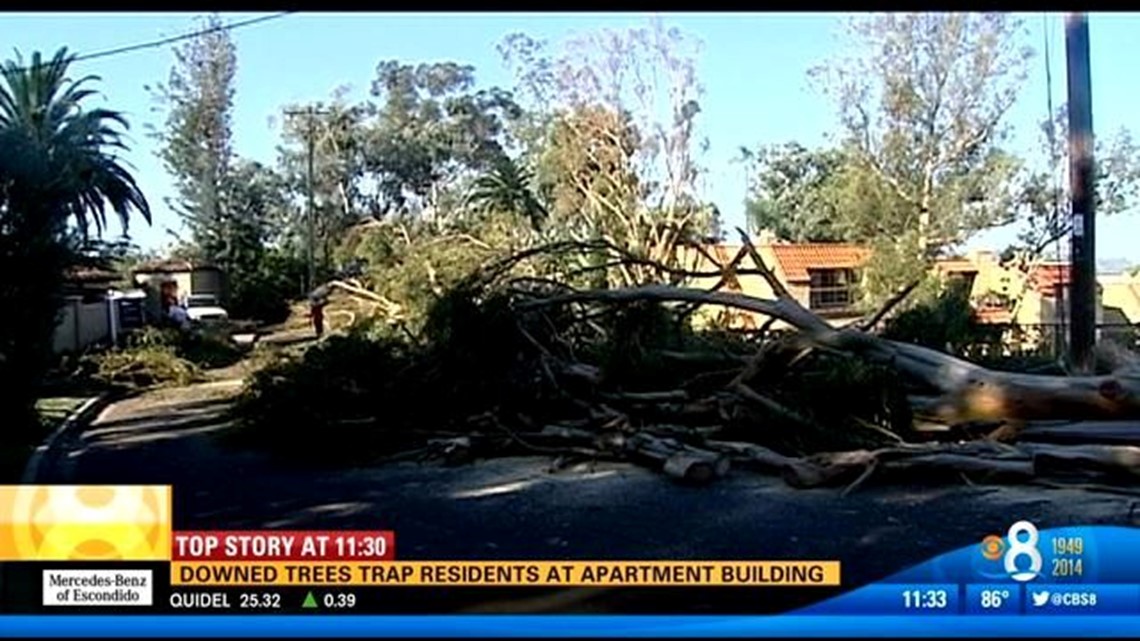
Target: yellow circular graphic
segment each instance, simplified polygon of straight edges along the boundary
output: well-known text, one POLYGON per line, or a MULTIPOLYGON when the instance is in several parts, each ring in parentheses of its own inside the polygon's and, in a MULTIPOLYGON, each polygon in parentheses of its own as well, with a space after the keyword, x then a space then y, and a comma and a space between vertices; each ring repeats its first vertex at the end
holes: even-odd
POLYGON ((989 535, 982 540, 981 549, 982 556, 988 560, 995 561, 1001 558, 1005 550, 1005 543, 1002 538, 996 535, 989 535))
POLYGON ((11 523, 17 553, 21 559, 81 560, 164 559, 169 520, 166 488, 151 486, 33 486, 17 490, 11 523))

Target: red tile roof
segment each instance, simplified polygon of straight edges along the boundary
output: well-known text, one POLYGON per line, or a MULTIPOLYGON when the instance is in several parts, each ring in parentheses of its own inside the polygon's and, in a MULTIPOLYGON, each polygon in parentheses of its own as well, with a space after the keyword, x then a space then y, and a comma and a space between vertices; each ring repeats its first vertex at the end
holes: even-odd
POLYGON ((94 283, 98 284, 112 282, 120 279, 121 277, 117 272, 96 267, 78 266, 69 268, 65 272, 65 280, 70 283, 94 283))
POLYGON ((198 270, 218 270, 218 267, 204 263, 195 263, 186 260, 172 259, 162 259, 160 260, 150 261, 140 264, 134 269, 134 273, 161 273, 190 272, 198 270))
POLYGON ((871 253, 868 249, 855 245, 843 243, 797 243, 795 244, 773 244, 769 246, 775 256, 776 260, 786 279, 790 282, 805 282, 810 280, 809 269, 839 269, 859 267, 868 259, 871 253))
POLYGON ((952 273, 975 272, 979 271, 977 266, 969 260, 964 258, 943 258, 936 261, 936 267, 944 273, 952 273))
POLYGON ((1033 287, 1042 295, 1051 295, 1055 294, 1057 286, 1068 286, 1071 282, 1071 269, 1069 264, 1063 263, 1047 263, 1036 266, 1030 274, 1033 287))
POLYGON ((1007 324, 1013 322, 1013 315, 1012 311, 1008 309, 989 307, 979 307, 975 309, 975 315, 979 322, 985 324, 1007 324))

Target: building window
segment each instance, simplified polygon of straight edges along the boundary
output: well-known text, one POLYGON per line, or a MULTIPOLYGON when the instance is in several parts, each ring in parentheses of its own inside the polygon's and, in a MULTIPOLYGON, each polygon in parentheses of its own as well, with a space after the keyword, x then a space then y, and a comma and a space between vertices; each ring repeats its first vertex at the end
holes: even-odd
POLYGON ((947 284, 951 291, 955 291, 963 293, 968 296, 973 290, 977 275, 977 272, 957 272, 950 274, 947 278, 947 284))
POLYGON ((853 269, 822 269, 818 270, 809 270, 810 282, 810 289, 809 308, 813 310, 839 310, 851 307, 855 301, 855 293, 856 277, 853 269))

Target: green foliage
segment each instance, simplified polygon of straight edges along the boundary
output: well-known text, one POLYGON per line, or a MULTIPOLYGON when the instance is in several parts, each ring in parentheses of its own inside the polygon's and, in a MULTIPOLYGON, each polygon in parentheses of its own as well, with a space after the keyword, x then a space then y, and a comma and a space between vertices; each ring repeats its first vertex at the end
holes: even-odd
POLYGON ((179 357, 173 348, 168 346, 153 346, 109 351, 92 358, 90 375, 94 380, 104 383, 139 388, 158 386, 181 386, 190 384, 199 380, 200 372, 192 363, 179 357))
MULTIPOLYGON (((738 370, 710 371, 708 364, 670 361, 667 352, 706 353, 721 366, 735 362, 727 354, 750 354, 756 347, 740 337, 693 332, 678 316, 660 305, 635 305, 597 315, 591 328, 565 310, 522 311, 517 305, 519 299, 479 280, 470 280, 444 294, 428 311, 419 341, 393 331, 370 332, 363 326, 345 336, 333 336, 298 355, 283 357, 257 373, 237 408, 243 425, 236 442, 304 463, 355 464, 423 445, 423 430, 440 430, 463 434, 498 422, 514 424, 521 415, 532 425, 552 424, 583 412, 577 400, 599 393, 686 389, 698 398, 721 391, 738 370), (601 376, 596 382, 551 374, 569 361, 597 368, 601 376)), ((888 368, 818 355, 799 365, 775 362, 751 383, 805 417, 807 425, 763 409, 733 418, 730 435, 789 451, 809 451, 883 443, 883 435, 865 424, 902 432, 909 424, 909 410, 899 383, 888 368), (830 400, 821 409, 819 399, 825 395, 830 400)), ((654 407, 645 407, 641 415, 651 421, 654 407)))
POLYGON ((227 310, 232 318, 251 319, 273 324, 283 322, 290 313, 289 301, 299 298, 305 293, 303 285, 307 272, 306 262, 294 253, 273 249, 264 252, 256 263, 243 276, 230 282, 229 299, 227 310))
POLYGON ((338 253, 343 264, 358 261, 365 265, 364 284, 371 290, 385 297, 403 308, 401 319, 411 331, 418 332, 428 318, 428 312, 450 290, 482 265, 521 249, 530 235, 525 228, 520 230, 516 216, 508 214, 487 212, 473 217, 456 219, 443 225, 424 221, 402 221, 376 222, 356 228, 348 237, 338 253))
POLYGON ((765 408, 758 408, 755 413, 733 423, 726 437, 761 442, 781 451, 796 455, 881 446, 890 442, 886 435, 868 426, 904 437, 911 436, 913 417, 902 380, 893 368, 844 355, 816 352, 809 354, 792 367, 792 359, 802 354, 802 346, 791 339, 785 349, 775 348, 751 383, 752 387, 794 413, 795 417, 765 408))
POLYGON ((474 67, 451 62, 411 65, 388 59, 378 64, 371 94, 379 103, 367 107, 374 116, 373 124, 367 132, 363 151, 364 167, 378 186, 378 194, 368 207, 374 217, 405 213, 417 213, 436 205, 439 189, 454 185, 459 172, 487 170, 500 160, 504 153, 501 141, 507 122, 518 116, 519 110, 510 93, 498 88, 474 90, 474 67))
MULTIPOLYGON (((1027 262, 1041 258, 1051 245, 1061 242, 1071 233, 1071 198, 1069 190, 1068 106, 1062 105, 1051 118, 1041 123, 1041 150, 1049 161, 1047 170, 1028 173, 1019 186, 1018 202, 1021 227, 1016 243, 1004 251, 1010 260, 1027 262)), ((1127 130, 1120 130, 1114 137, 1098 136, 1095 141, 1095 212, 1098 217, 1122 214, 1131 210, 1140 196, 1140 151, 1127 130)))
MULTIPOLYGON (((522 164, 535 171, 534 193, 549 215, 543 230, 553 239, 582 242, 604 241, 623 248, 633 255, 666 264, 675 264, 678 243, 717 234, 716 209, 698 198, 702 169, 699 156, 707 147, 697 134, 703 89, 696 74, 699 42, 656 19, 649 27, 587 33, 552 46, 522 34, 511 34, 499 48, 518 80, 517 95, 528 97, 527 111, 511 132, 521 148, 522 164)), ((645 284, 661 276, 645 266, 629 266, 593 274, 613 285, 645 284)), ((601 259, 585 252, 575 257, 579 269, 593 269, 601 259)))
POLYGON ((47 60, 37 53, 27 61, 19 57, 0 66, 0 193, 0 309, 4 310, 4 322, 0 324, 0 379, 6 383, 0 406, 6 429, 0 432, 0 439, 16 443, 37 437, 34 403, 40 385, 51 364, 53 333, 60 305, 64 270, 73 264, 80 253, 69 225, 85 238, 93 228, 97 236, 107 228, 107 213, 113 213, 125 232, 132 213, 151 221, 147 202, 117 154, 126 148, 122 135, 128 124, 119 112, 89 107, 88 99, 97 94, 88 84, 98 79, 90 75, 75 81, 67 76, 74 56, 63 49, 47 60))
POLYGON ((333 336, 299 355, 282 355, 254 374, 236 408, 243 427, 232 436, 237 444, 255 444, 281 456, 302 459, 312 463, 339 461, 358 462, 376 454, 378 449, 402 444, 399 440, 390 441, 392 430, 385 428, 405 417, 409 402, 417 398, 401 396, 409 390, 401 389, 402 373, 411 363, 406 346, 396 341, 382 341, 352 335, 333 336))
POLYGON ((178 348, 182 340, 177 330, 169 329, 146 328, 130 336, 126 346, 86 356, 81 363, 82 371, 95 380, 106 384, 123 385, 133 387, 146 387, 158 385, 184 385, 197 381, 200 373, 194 364, 180 356, 178 348))
POLYGON ((594 346, 588 351, 600 366, 607 382, 616 388, 631 391, 649 391, 668 387, 675 375, 660 355, 665 351, 680 351, 692 342, 693 336, 687 323, 679 323, 674 314, 658 304, 638 303, 611 310, 599 320, 599 326, 606 332, 607 340, 594 346))
POLYGON ((1019 164, 1001 149, 1006 134, 1005 117, 1024 80, 1027 61, 1032 52, 1020 46, 1020 20, 1002 13, 889 13, 852 18, 850 34, 860 53, 851 59, 839 59, 815 72, 838 103, 847 145, 857 167, 898 202, 877 212, 874 224, 893 231, 881 237, 916 232, 921 257, 929 260, 941 249, 961 243, 985 228, 1010 222, 1015 203, 1010 195, 1019 164))
POLYGON ((528 222, 537 230, 548 215, 546 209, 533 190, 535 178, 534 172, 518 165, 516 161, 504 156, 491 170, 475 180, 472 190, 468 197, 469 204, 482 211, 501 212, 518 215, 528 222))
POLYGON ((86 355, 81 362, 81 371, 94 380, 107 384, 137 387, 186 385, 200 380, 204 369, 227 367, 241 359, 242 353, 224 334, 205 331, 188 333, 177 330, 149 327, 131 333, 123 347, 86 355))
POLYGON ((291 259, 293 255, 272 247, 276 227, 286 206, 282 180, 272 170, 257 163, 241 161, 227 179, 226 205, 233 214, 226 227, 229 237, 225 248, 212 258, 225 269, 228 285, 226 306, 232 317, 280 323, 288 314, 288 300, 298 294, 300 281, 294 280, 300 260, 291 259))
POLYGON ((955 283, 942 291, 932 300, 925 301, 889 320, 883 334, 888 339, 917 344, 958 356, 977 359, 988 354, 987 363, 999 362, 993 356, 1001 357, 1003 335, 1007 328, 1003 325, 989 325, 979 322, 969 299, 970 292, 963 286, 955 283))
POLYGON ((861 304, 869 310, 878 308, 903 287, 915 282, 920 284, 905 301, 906 305, 926 303, 938 295, 940 285, 937 277, 931 273, 928 262, 922 258, 916 233, 903 233, 896 237, 884 237, 870 242, 872 252, 863 269, 864 278, 860 288, 861 304))
POLYGON ((235 46, 217 14, 203 20, 202 34, 174 48, 175 63, 166 83, 149 88, 165 114, 165 124, 153 134, 160 144, 158 154, 167 172, 173 179, 177 197, 167 202, 186 222, 196 244, 209 260, 226 249, 227 214, 223 194, 233 157, 232 142, 232 116, 237 59, 235 46))
POLYGON ((757 230, 770 229, 780 238, 794 242, 823 242, 843 240, 842 219, 845 213, 843 204, 836 197, 836 186, 847 159, 841 151, 832 149, 810 150, 795 142, 777 146, 763 146, 755 152, 742 148, 743 160, 750 165, 751 182, 749 196, 746 202, 746 215, 752 228, 757 230))
MULTIPOLYGON (((183 218, 191 232, 191 252, 199 259, 223 268, 229 287, 223 304, 234 317, 272 322, 280 321, 288 314, 288 298, 298 293, 299 285, 272 272, 281 264, 270 256, 284 236, 290 208, 287 179, 269 167, 256 162, 237 158, 232 149, 232 115, 237 64, 236 49, 226 29, 207 31, 175 49, 175 63, 167 83, 152 90, 167 114, 164 128, 155 134, 160 143, 159 155, 175 183, 177 198, 169 204, 183 218)), ((206 19, 206 28, 220 27, 220 19, 215 15, 206 19)))
POLYGON ((311 190, 313 210, 312 224, 314 261, 318 272, 332 271, 335 267, 334 253, 343 236, 370 208, 368 176, 365 171, 366 150, 371 124, 368 120, 371 109, 367 104, 349 104, 345 99, 346 87, 339 87, 330 101, 304 105, 288 105, 282 111, 282 143, 279 147, 277 168, 293 206, 283 210, 278 231, 280 248, 298 257, 307 256, 310 230, 309 199, 311 190), (310 174, 310 150, 312 154, 312 170, 310 174))

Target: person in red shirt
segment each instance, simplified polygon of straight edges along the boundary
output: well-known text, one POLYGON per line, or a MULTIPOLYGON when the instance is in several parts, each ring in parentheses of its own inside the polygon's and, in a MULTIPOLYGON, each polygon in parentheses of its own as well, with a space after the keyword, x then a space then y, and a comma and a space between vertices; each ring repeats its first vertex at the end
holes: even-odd
POLYGON ((324 308, 328 302, 328 293, 327 288, 322 286, 310 294, 309 298, 310 306, 310 315, 316 337, 320 338, 323 334, 324 330, 324 308))

